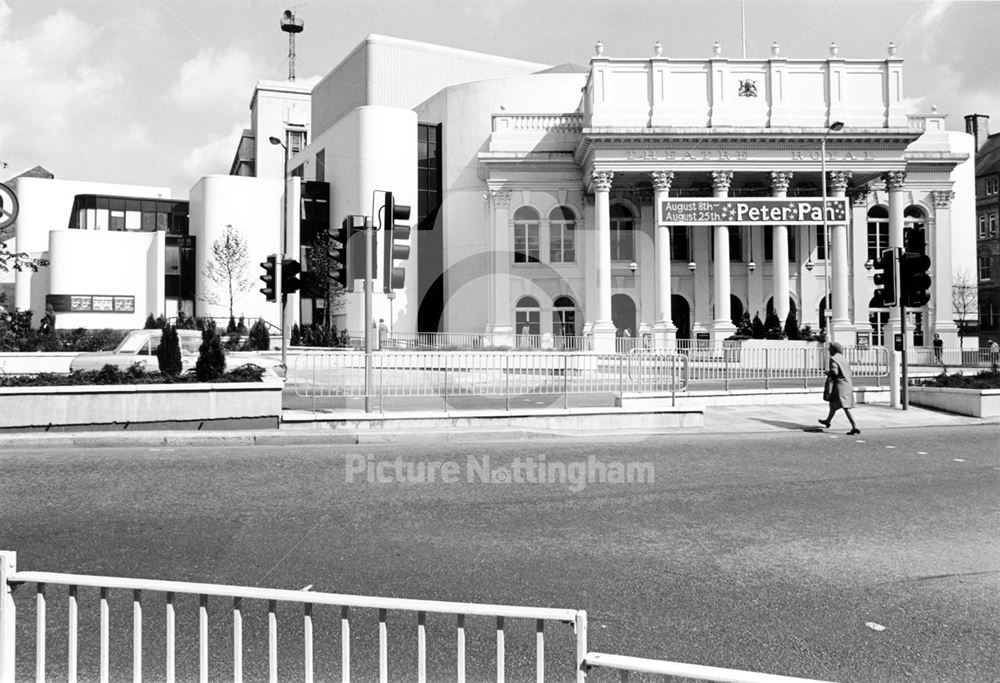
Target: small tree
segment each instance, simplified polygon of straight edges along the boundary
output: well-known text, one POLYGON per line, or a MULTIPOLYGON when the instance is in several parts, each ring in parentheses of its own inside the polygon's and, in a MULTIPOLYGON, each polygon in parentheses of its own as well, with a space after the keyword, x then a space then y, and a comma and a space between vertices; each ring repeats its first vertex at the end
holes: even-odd
POLYGON ((326 231, 319 231, 312 242, 309 257, 308 279, 304 278, 305 295, 325 301, 324 316, 321 323, 326 333, 330 333, 334 311, 340 308, 343 304, 344 291, 339 282, 329 274, 333 267, 338 265, 329 254, 332 245, 338 247, 343 254, 344 246, 335 240, 326 231))
POLYGON ((171 377, 176 377, 182 372, 183 368, 179 337, 175 325, 169 325, 163 329, 159 346, 157 349, 157 355, 158 365, 160 372, 171 377))
POLYGON ((199 382, 208 382, 219 378, 224 374, 226 364, 224 351, 220 333, 214 325, 207 325, 202 333, 202 343, 199 350, 199 357, 196 363, 196 375, 199 382))
POLYGON ((266 324, 259 318, 250 329, 247 346, 251 350, 269 350, 270 346, 270 336, 266 324))
POLYGON ((773 309, 766 314, 764 325, 765 329, 765 338, 773 340, 783 338, 782 324, 776 313, 773 309))
POLYGON ((800 339, 800 332, 796 315, 794 311, 790 311, 785 321, 784 332, 786 338, 790 340, 796 340, 800 339))
POLYGON ((736 331, 735 336, 746 339, 753 338, 753 326, 748 311, 744 311, 741 317, 736 331))
POLYGON ((144 325, 144 329, 156 329, 159 327, 155 318, 152 313, 149 313, 145 321, 144 325))
POLYGON ((290 345, 294 346, 298 346, 302 345, 302 336, 298 324, 293 324, 290 335, 290 345))
MULTIPOLYGON (((245 273, 249 265, 247 244, 239 230, 228 223, 222 235, 210 245, 211 258, 203 271, 204 276, 224 290, 230 318, 234 318, 234 301, 250 290, 250 282, 245 273)), ((210 303, 219 304, 219 297, 216 292, 210 291, 204 299, 210 303)))
POLYGON ((752 335, 754 339, 764 339, 765 335, 765 330, 764 323, 760 320, 759 312, 755 314, 752 323, 752 335))
POLYGON ((976 283, 965 268, 956 271, 952 286, 952 304, 959 337, 969 336, 970 330, 973 326, 971 321, 975 321, 978 315, 978 289, 976 283))

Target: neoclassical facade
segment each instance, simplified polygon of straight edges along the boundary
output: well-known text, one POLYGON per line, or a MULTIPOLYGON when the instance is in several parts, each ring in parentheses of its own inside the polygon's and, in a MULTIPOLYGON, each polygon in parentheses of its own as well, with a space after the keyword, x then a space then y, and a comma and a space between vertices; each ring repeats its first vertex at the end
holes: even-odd
POLYGON ((572 333, 592 335, 596 349, 613 349, 615 335, 647 335, 659 346, 670 346, 678 338, 724 339, 733 333, 741 317, 774 311, 782 322, 793 312, 799 325, 832 326, 832 336, 846 343, 883 343, 899 326, 899 308, 886 309, 873 295, 872 265, 885 247, 924 252, 931 258, 932 291, 928 306, 910 312, 909 334, 913 345, 928 344, 936 332, 950 345, 958 345, 952 303, 953 253, 969 258, 970 145, 965 136, 944 131, 944 115, 910 115, 903 109, 902 64, 891 45, 885 60, 845 60, 833 46, 827 59, 785 61, 776 45, 769 60, 725 59, 718 45, 711 59, 667 59, 658 45, 647 59, 611 58, 599 44, 589 66, 578 111, 555 115, 494 113, 488 149, 477 155, 488 201, 488 244, 493 248, 487 328, 498 344, 521 332, 565 334, 566 301, 577 302, 572 333), (739 220, 723 221, 725 216, 690 213, 671 218, 674 205, 698 206, 699 197, 707 209, 729 205, 739 220), (791 220, 776 208, 801 205, 813 209, 791 220), (567 259, 567 225, 572 225, 572 259, 567 259), (552 301, 551 328, 545 308, 552 301))

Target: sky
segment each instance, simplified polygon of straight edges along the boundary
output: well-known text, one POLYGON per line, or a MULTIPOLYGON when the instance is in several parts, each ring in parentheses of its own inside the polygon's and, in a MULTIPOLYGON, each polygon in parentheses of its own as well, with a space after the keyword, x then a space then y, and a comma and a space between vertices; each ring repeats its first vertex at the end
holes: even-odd
POLYGON ((829 44, 836 41, 843 59, 882 59, 891 40, 904 62, 903 87, 909 113, 946 113, 948 129, 964 131, 964 114, 991 114, 993 132, 1000 131, 1000 80, 994 76, 1000 61, 1000 0, 465 0, 0 0, 0 181, 40 164, 61 179, 160 185, 182 199, 201 176, 228 173, 243 128, 249 125, 249 100, 256 81, 288 78, 288 38, 279 28, 283 10, 292 9, 306 24, 297 38, 296 81, 309 86, 333 69, 366 35, 376 33, 549 64, 587 64, 599 39, 609 57, 651 56, 655 41, 663 43, 665 57, 709 57, 714 41, 722 43, 724 56, 748 58, 766 58, 774 41, 788 59, 827 57, 829 44))

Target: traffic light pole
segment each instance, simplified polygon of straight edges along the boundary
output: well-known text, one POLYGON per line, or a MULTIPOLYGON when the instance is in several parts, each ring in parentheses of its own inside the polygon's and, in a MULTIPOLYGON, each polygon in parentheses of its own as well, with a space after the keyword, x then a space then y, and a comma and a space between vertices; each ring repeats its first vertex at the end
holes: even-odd
POLYGON ((900 330, 902 338, 902 344, 901 359, 902 367, 901 390, 901 404, 902 410, 908 410, 908 375, 907 352, 907 330, 906 323, 907 313, 900 294, 899 308, 900 306, 900 330))
POLYGON ((364 324, 365 366, 365 413, 371 412, 372 379, 372 334, 371 325, 373 305, 372 298, 373 281, 372 262, 374 252, 372 243, 373 235, 373 223, 371 217, 366 217, 364 227, 365 253, 364 305, 365 309, 364 324))

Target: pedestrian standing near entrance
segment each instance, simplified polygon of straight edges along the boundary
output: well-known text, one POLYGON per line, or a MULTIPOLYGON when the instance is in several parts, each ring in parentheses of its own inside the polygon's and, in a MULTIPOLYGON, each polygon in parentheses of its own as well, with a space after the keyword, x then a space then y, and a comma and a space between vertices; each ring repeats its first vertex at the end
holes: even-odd
POLYGON ((378 334, 379 344, 379 348, 385 350, 388 339, 389 331, 388 327, 383 319, 379 319, 378 334))
POLYGON ((942 364, 942 360, 943 342, 941 339, 939 334, 935 333, 934 335, 933 344, 935 360, 937 364, 942 364))
POLYGON ((860 434, 860 430, 857 426, 851 412, 855 405, 853 390, 853 380, 849 363, 844 355, 842 346, 836 342, 830 342, 829 347, 830 358, 827 374, 827 382, 824 392, 824 397, 829 403, 829 412, 826 420, 820 419, 819 421, 825 428, 829 428, 833 417, 838 409, 843 409, 846 416, 851 425, 851 429, 846 435, 860 434))

